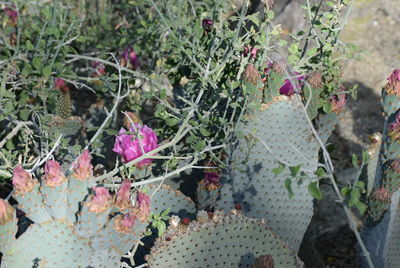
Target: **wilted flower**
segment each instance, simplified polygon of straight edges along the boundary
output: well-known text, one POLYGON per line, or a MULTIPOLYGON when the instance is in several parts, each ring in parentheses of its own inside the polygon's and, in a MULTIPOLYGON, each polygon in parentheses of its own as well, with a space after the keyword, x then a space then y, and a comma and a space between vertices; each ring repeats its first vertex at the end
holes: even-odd
POLYGON ((138 58, 135 52, 132 47, 128 47, 124 49, 120 62, 121 66, 130 68, 134 70, 138 68, 139 63, 138 58))
POLYGON ((86 148, 82 153, 78 159, 78 161, 73 164, 74 169, 75 169, 73 174, 71 175, 78 180, 83 181, 93 176, 93 167, 91 164, 91 157, 89 152, 86 148))
POLYGON ((259 257, 258 257, 254 266, 254 268, 274 268, 274 262, 272 256, 273 255, 268 254, 266 255, 262 255, 259 257))
POLYGON ((391 139, 396 140, 400 140, 400 112, 396 117, 394 122, 390 124, 389 130, 388 131, 388 135, 389 135, 391 139))
POLYGON ((139 117, 135 113, 131 112, 125 112, 124 122, 124 126, 128 129, 130 129, 132 125, 132 122, 137 124, 141 124, 141 121, 139 117))
POLYGON ((14 215, 15 211, 14 208, 5 200, 1 198, 0 199, 0 226, 3 225, 4 225, 12 220, 15 214, 14 215))
POLYGON ((212 20, 207 18, 208 19, 203 19, 202 22, 202 26, 206 33, 207 33, 211 31, 213 25, 213 21, 212 20))
POLYGON ((88 207, 90 212, 99 213, 103 212, 109 208, 111 206, 112 202, 112 197, 108 191, 105 187, 93 187, 94 193, 95 191, 95 196, 93 196, 91 201, 90 201, 86 204, 88 207))
POLYGON ((34 186, 38 184, 37 180, 32 178, 32 176, 30 173, 23 169, 21 165, 17 165, 13 170, 13 174, 12 183, 17 194, 22 194, 33 191, 34 186))
POLYGON ((391 95, 400 95, 400 69, 397 69, 392 72, 392 74, 386 79, 388 80, 388 84, 385 87, 386 91, 391 95))
MULTIPOLYGON (((136 125, 129 130, 133 133, 136 133, 136 130, 138 130, 140 138, 140 143, 138 138, 134 138, 134 134, 130 135, 126 134, 126 130, 122 127, 118 135, 116 138, 114 146, 113 151, 122 156, 122 162, 127 163, 143 155, 142 149, 143 149, 144 153, 150 152, 158 147, 157 140, 157 136, 153 130, 145 125, 135 124, 136 125), (143 148, 141 148, 142 144, 143 148)), ((152 161, 152 159, 143 159, 137 163, 138 168, 139 167, 150 164, 152 161)))
POLYGON ((210 172, 205 172, 205 175, 203 179, 199 182, 200 184, 201 185, 208 190, 215 190, 220 188, 220 175, 218 172, 212 171, 208 171, 210 172))
POLYGON ((286 79, 283 86, 279 89, 280 94, 282 95, 291 96, 295 93, 297 93, 298 94, 303 84, 304 76, 300 75, 297 73, 296 72, 296 77, 291 81, 290 79, 286 79))
POLYGON ((256 85, 259 84, 257 83, 262 81, 261 77, 258 71, 253 64, 248 64, 243 74, 243 79, 248 82, 254 84, 252 85, 256 85))
POLYGON ((315 72, 311 74, 308 79, 309 84, 314 88, 319 88, 321 87, 323 82, 321 73, 319 72, 315 72))
POLYGON ((140 221, 145 222, 147 221, 150 215, 150 197, 145 193, 141 192, 137 192, 136 202, 135 206, 133 210, 136 216, 140 221))
POLYGON ((14 27, 17 26, 18 18, 18 13, 16 9, 15 11, 15 4, 13 4, 13 8, 8 7, 4 8, 4 11, 5 13, 8 17, 8 23, 12 26, 14 27))
POLYGON ((342 87, 337 94, 333 95, 330 99, 332 106, 332 111, 338 114, 344 110, 344 105, 345 107, 347 97, 346 93, 339 93, 345 91, 342 87))
POLYGON ((131 182, 128 180, 124 180, 121 185, 119 190, 116 195, 115 207, 119 208, 120 210, 124 210, 130 207, 131 205, 130 196, 130 192, 131 182))
POLYGON ((51 160, 50 160, 46 162, 44 180, 46 184, 47 185, 51 187, 55 187, 60 185, 66 181, 68 180, 62 171, 60 165, 57 161, 51 160))
POLYGON ((250 52, 250 58, 255 59, 256 57, 256 56, 258 49, 255 47, 253 47, 249 45, 248 45, 244 48, 243 55, 245 57, 247 57, 249 54, 250 52))
POLYGON ((120 215, 116 216, 114 223, 114 227, 113 225, 114 230, 120 233, 129 233, 131 232, 137 218, 136 215, 134 215, 131 211, 123 215, 120 215))

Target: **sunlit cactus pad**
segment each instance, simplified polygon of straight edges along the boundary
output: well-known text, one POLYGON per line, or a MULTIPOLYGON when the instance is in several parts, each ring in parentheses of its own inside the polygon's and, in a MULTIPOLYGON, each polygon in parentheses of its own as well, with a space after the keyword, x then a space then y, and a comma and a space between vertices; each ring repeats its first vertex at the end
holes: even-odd
POLYGON ((171 225, 163 236, 157 240, 155 246, 152 248, 151 253, 147 258, 150 267, 224 267, 251 267, 259 256, 268 254, 272 255, 273 260, 276 267, 288 268, 293 267, 301 267, 302 263, 296 255, 277 236, 272 233, 262 221, 248 218, 237 212, 225 215, 222 211, 216 211, 211 217, 203 217, 186 225, 182 224, 175 226, 171 225))
POLYGON ((285 180, 291 177, 288 167, 278 176, 271 171, 279 166, 279 161, 283 161, 290 166, 296 166, 301 165, 301 170, 312 177, 317 168, 319 147, 313 136, 305 116, 301 101, 297 95, 289 98, 285 96, 274 97, 271 103, 263 104, 262 111, 247 124, 237 128, 244 133, 244 137, 239 137, 239 145, 232 150, 229 161, 230 165, 226 170, 221 179, 222 186, 220 200, 217 201, 216 208, 228 211, 233 208, 235 204, 240 204, 246 216, 267 220, 268 226, 286 242, 292 250, 297 252, 305 232, 313 214, 313 199, 307 189, 308 181, 298 185, 296 178, 292 179, 292 187, 294 194, 292 200, 288 196, 288 191, 284 184, 285 180))

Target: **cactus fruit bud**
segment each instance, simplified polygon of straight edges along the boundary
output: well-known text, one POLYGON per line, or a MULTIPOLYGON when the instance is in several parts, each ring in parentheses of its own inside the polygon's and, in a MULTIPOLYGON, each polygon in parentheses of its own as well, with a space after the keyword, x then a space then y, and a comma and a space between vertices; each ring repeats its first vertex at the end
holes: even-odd
POLYGON ((339 93, 345 91, 344 88, 340 88, 342 89, 339 89, 338 94, 333 95, 330 99, 332 106, 332 111, 338 114, 344 110, 344 107, 346 103, 346 100, 347 98, 345 93, 339 93))
POLYGON ((182 219, 182 224, 186 225, 190 225, 189 224, 191 220, 187 217, 186 217, 182 219))
POLYGON ((313 73, 309 76, 309 77, 308 81, 310 85, 314 88, 319 88, 321 87, 323 82, 321 73, 317 72, 313 73))
POLYGON ((391 95, 400 95, 400 69, 397 69, 393 71, 391 75, 387 78, 388 82, 386 86, 384 88, 390 96, 391 95))
POLYGON ((258 71, 253 64, 248 64, 243 74, 243 79, 247 82, 252 83, 250 84, 256 85, 259 83, 257 82, 262 82, 261 76, 258 71))
POLYGON ((241 204, 235 204, 234 207, 236 210, 241 211, 242 209, 242 208, 241 204))
POLYGON ((120 215, 116 216, 116 218, 114 222, 114 227, 113 225, 114 230, 120 233, 130 233, 134 225, 137 218, 132 212, 129 212, 124 215, 120 215))
POLYGON ((30 173, 23 169, 21 165, 17 165, 13 170, 13 174, 12 183, 17 194, 22 194, 33 191, 34 186, 38 184, 37 180, 32 178, 32 176, 30 173))
POLYGON ((54 187, 58 186, 67 181, 66 177, 62 171, 60 165, 57 161, 51 160, 50 160, 46 162, 45 169, 45 173, 44 180, 47 186, 54 187))
POLYGON ((134 210, 137 217, 141 222, 146 222, 148 219, 150 215, 150 198, 147 194, 142 192, 138 192, 137 195, 136 202, 134 210))
POLYGON ((268 254, 267 255, 263 255, 258 258, 257 258, 256 262, 253 267, 254 268, 274 268, 274 262, 272 256, 273 255, 268 254))
POLYGON ((110 194, 106 188, 104 187, 93 187, 95 194, 91 201, 90 201, 86 204, 88 207, 90 212, 99 213, 101 213, 105 211, 110 207, 112 202, 112 198, 110 194))
POLYGON ((78 159, 73 165, 75 169, 73 174, 72 176, 78 180, 83 181, 92 177, 93 175, 93 167, 91 164, 91 157, 89 152, 86 148, 82 153, 78 159))
POLYGON ((0 199, 0 226, 3 225, 7 224, 9 222, 13 219, 15 211, 13 207, 5 200, 1 198, 0 199))
POLYGON ((116 195, 115 207, 119 208, 120 210, 124 210, 129 208, 131 206, 130 195, 131 182, 128 180, 124 180, 121 185, 119 190, 116 195))

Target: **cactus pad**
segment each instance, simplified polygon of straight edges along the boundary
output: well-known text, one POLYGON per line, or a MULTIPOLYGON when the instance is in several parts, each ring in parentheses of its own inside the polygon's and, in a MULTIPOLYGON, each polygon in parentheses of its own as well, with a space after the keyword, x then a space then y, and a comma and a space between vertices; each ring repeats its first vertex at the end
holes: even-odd
POLYGON ((301 267, 302 263, 294 253, 288 248, 286 244, 270 231, 263 221, 248 218, 244 216, 236 211, 226 215, 220 211, 216 211, 209 219, 203 217, 186 225, 170 226, 162 237, 157 240, 155 245, 152 249, 151 254, 147 256, 148 262, 151 267, 252 267, 258 257, 268 254, 272 256, 275 267, 301 267))
POLYGON ((306 119, 300 98, 296 95, 289 98, 285 96, 275 97, 269 104, 263 104, 264 109, 260 111, 259 115, 246 125, 239 126, 238 129, 248 130, 244 137, 239 139, 238 146, 233 148, 229 159, 231 164, 225 171, 221 178, 221 198, 217 201, 216 208, 228 211, 236 204, 241 205, 246 216, 258 218, 265 218, 268 222, 268 226, 286 242, 292 250, 297 252, 305 232, 313 214, 313 199, 307 189, 307 183, 298 184, 293 182, 292 189, 295 195, 291 200, 288 196, 288 192, 284 184, 285 180, 291 175, 287 169, 277 176, 271 171, 280 165, 278 159, 291 166, 301 165, 301 170, 311 177, 317 168, 319 148, 313 136, 306 119))

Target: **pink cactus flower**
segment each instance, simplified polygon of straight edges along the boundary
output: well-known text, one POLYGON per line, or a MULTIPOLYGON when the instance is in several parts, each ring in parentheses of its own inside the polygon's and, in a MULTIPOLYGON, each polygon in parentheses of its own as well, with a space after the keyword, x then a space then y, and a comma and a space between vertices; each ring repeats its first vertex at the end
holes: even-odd
POLYGON ((121 185, 119 190, 116 195, 115 207, 119 208, 120 210, 124 210, 129 208, 130 206, 131 208, 130 194, 131 182, 128 180, 124 180, 121 185))
POLYGON ((4 225, 11 221, 14 217, 15 213, 15 209, 5 200, 0 198, 0 226, 3 225, 4 225))
POLYGON ((388 84, 385 87, 386 91, 391 95, 400 95, 400 69, 397 69, 392 72, 392 74, 386 79, 388 80, 388 84))
MULTIPOLYGON (((130 131, 135 134, 137 129, 140 134, 140 143, 138 138, 134 138, 135 135, 131 135, 125 134, 126 130, 122 127, 118 135, 116 138, 114 146, 113 151, 122 156, 122 162, 127 163, 143 155, 143 150, 145 154, 146 153, 152 151, 158 147, 157 142, 157 136, 153 130, 145 125, 135 124, 135 127, 131 127, 130 131), (141 144, 144 147, 142 152, 141 144)), ((152 159, 143 159, 136 164, 139 168, 152 163, 152 159)))
POLYGON ((44 180, 46 185, 53 188, 61 185, 62 184, 68 180, 62 171, 60 165, 57 161, 51 160, 50 160, 46 162, 44 180))
POLYGON ((89 152, 86 148, 82 153, 76 162, 73 163, 74 171, 75 172, 71 175, 78 180, 83 181, 92 177, 93 175, 93 167, 91 164, 91 157, 89 152))
POLYGON ((126 48, 125 48, 122 54, 121 62, 121 66, 130 68, 134 70, 137 69, 139 65, 139 61, 137 56, 135 52, 132 47, 128 47, 126 48))
POLYGON ((220 175, 218 172, 212 171, 208 171, 210 172, 205 172, 205 175, 203 179, 199 182, 202 186, 208 190, 215 190, 220 188, 220 175))
POLYGON ((148 219, 150 215, 150 197, 146 194, 142 192, 138 192, 137 194, 136 203, 134 209, 133 208, 134 213, 141 222, 146 222, 148 219))
POLYGON ((86 205, 87 205, 90 212, 97 213, 101 213, 111 207, 112 203, 112 197, 108 191, 105 187, 93 187, 93 190, 95 194, 92 198, 86 205))
POLYGON ((343 111, 346 103, 347 97, 348 96, 344 93, 339 93, 345 91, 344 88, 341 88, 338 93, 338 94, 332 96, 330 99, 332 106, 332 111, 338 114, 343 111))
POLYGON ((114 223, 114 227, 113 225, 114 230, 120 233, 129 233, 131 232, 137 218, 136 215, 134 215, 131 211, 123 215, 120 215, 116 216, 114 223))
POLYGON ((283 86, 279 89, 280 94, 282 95, 291 96, 296 93, 297 94, 299 94, 302 86, 303 86, 304 76, 301 75, 295 72, 296 76, 292 81, 290 79, 286 79, 283 86))
POLYGON ((23 193, 31 192, 38 183, 37 179, 33 179, 31 174, 25 170, 24 170, 20 164, 13 169, 13 174, 12 183, 17 194, 25 194, 23 193))

